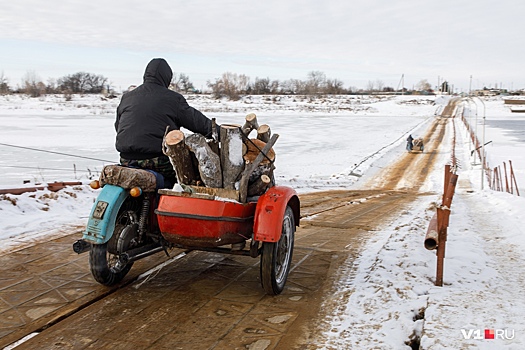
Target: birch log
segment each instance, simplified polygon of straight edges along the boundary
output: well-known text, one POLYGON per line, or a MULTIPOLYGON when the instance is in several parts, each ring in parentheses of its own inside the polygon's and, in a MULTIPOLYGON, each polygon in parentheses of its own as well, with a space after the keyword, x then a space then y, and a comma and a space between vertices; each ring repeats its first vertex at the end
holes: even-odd
POLYGON ((177 180, 180 184, 193 185, 199 181, 198 175, 193 166, 193 162, 191 153, 185 143, 185 135, 179 130, 173 130, 165 135, 163 141, 163 153, 169 157, 176 174, 177 180))
POLYGON ((235 189, 235 184, 238 180, 244 168, 242 132, 240 125, 226 125, 221 125, 220 138, 221 147, 220 156, 222 168, 222 172, 223 188, 228 189, 235 189))
POLYGON ((205 186, 215 188, 222 188, 222 177, 220 157, 214 152, 208 144, 204 136, 200 134, 192 134, 186 138, 186 143, 191 151, 194 153, 198 161, 198 167, 200 176, 205 186))

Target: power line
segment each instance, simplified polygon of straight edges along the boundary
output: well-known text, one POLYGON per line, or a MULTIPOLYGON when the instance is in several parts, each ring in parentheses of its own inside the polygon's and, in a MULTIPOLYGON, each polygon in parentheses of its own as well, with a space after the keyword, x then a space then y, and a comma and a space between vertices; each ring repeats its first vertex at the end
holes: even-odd
MULTIPOLYGON (((41 167, 21 166, 14 166, 4 165, 0 165, 0 167, 14 168, 27 169, 47 170, 60 171, 65 171, 84 172, 93 172, 89 170, 72 169, 50 168, 41 167)), ((92 171, 95 172, 97 171, 92 171)))
POLYGON ((17 148, 29 150, 42 152, 55 154, 73 157, 92 160, 110 163, 114 163, 114 161, 105 160, 96 158, 82 156, 65 153, 46 150, 39 149, 28 147, 14 145, 2 143, 0 143, 0 145, 17 148))

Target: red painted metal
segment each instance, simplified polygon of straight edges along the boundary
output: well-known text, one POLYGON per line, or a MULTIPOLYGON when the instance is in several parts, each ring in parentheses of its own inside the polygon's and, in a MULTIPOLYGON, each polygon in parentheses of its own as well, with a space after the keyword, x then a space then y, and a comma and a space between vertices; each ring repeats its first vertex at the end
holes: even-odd
POLYGON ((274 186, 259 198, 255 215, 254 228, 254 238, 256 241, 269 242, 277 242, 280 238, 282 230, 282 222, 286 208, 289 205, 294 213, 295 225, 299 227, 300 213, 300 203, 296 191, 288 187, 282 186, 274 186))
POLYGON ((239 243, 251 238, 253 230, 253 222, 256 205, 255 201, 244 204, 238 202, 179 196, 161 195, 156 212, 160 229, 165 239, 173 243, 190 247, 216 247, 227 244, 239 243))
POLYGON ((274 186, 263 195, 259 197, 258 202, 250 202, 243 204, 238 202, 213 199, 198 198, 189 196, 161 195, 156 213, 160 230, 165 239, 180 246, 191 247, 217 247, 228 244, 240 243, 252 238, 257 241, 268 242, 276 242, 280 239, 284 214, 288 205, 292 208, 296 226, 299 226, 300 214, 300 205, 297 193, 293 189, 282 186, 274 186))

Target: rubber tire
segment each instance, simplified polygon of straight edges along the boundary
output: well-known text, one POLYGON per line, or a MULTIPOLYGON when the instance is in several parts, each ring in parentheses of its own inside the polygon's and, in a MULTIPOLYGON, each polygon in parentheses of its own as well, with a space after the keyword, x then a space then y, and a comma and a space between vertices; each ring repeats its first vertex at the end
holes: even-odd
POLYGON ((262 253, 260 265, 260 276, 263 289, 270 295, 279 295, 283 290, 290 270, 293 252, 295 227, 293 212, 291 207, 287 206, 283 217, 281 237, 278 242, 264 242, 262 248, 262 253))
MULTIPOLYGON (((89 263, 91 272, 94 279, 99 283, 103 285, 110 286, 114 285, 122 281, 123 279, 130 270, 134 262, 130 262, 119 271, 117 272, 113 267, 108 260, 108 256, 116 256, 108 252, 108 243, 107 244, 93 245, 89 255, 89 263)), ((127 225, 119 234, 119 236, 127 230, 133 229, 132 225, 127 225)))

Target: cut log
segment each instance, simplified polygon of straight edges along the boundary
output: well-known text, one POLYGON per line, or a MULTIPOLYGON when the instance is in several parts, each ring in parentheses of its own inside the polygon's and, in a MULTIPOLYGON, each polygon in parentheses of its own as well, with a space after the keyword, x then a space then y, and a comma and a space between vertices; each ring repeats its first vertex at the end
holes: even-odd
POLYGON ((219 141, 218 133, 217 129, 216 118, 212 118, 212 139, 208 141, 208 144, 210 147, 216 154, 220 156, 219 141))
POLYGON ((208 144, 204 136, 196 133, 187 137, 185 141, 190 150, 194 153, 198 161, 198 167, 201 178, 205 186, 215 188, 222 188, 222 177, 220 157, 214 152, 208 144))
POLYGON ((268 142, 257 156, 252 163, 247 164, 242 174, 239 187, 239 200, 241 203, 245 203, 247 198, 248 192, 248 187, 249 179, 254 170, 260 165, 261 161, 265 158, 265 154, 268 153, 277 140, 279 136, 278 134, 274 134, 268 142))
POLYGON ((235 184, 238 180, 244 168, 243 151, 242 131, 240 125, 226 125, 222 124, 220 133, 221 153, 220 158, 221 160, 222 170, 223 188, 228 189, 235 189, 235 184))
POLYGON ((194 169, 192 157, 191 153, 185 143, 185 137, 182 131, 178 130, 174 130, 164 135, 162 147, 164 154, 169 157, 175 171, 178 183, 192 185, 197 183, 199 179, 198 173, 194 169))
POLYGON ((248 191, 247 196, 249 197, 254 196, 258 196, 264 194, 271 183, 271 180, 269 176, 265 175, 261 175, 261 176, 257 178, 257 180, 252 183, 248 186, 248 191))
POLYGON ((264 142, 268 142, 271 136, 271 131, 269 125, 263 124, 257 130, 257 139, 258 139, 264 142))
MULTIPOLYGON (((245 142, 247 149, 246 153, 244 155, 244 160, 249 162, 253 162, 263 148, 265 147, 266 143, 258 139, 251 139, 245 142)), ((263 164, 267 164, 275 160, 275 153, 272 147, 267 153, 267 159, 265 156, 261 162, 263 164)))
POLYGON ((249 113, 245 118, 245 123, 242 128, 242 131, 245 136, 248 136, 253 129, 257 130, 259 127, 257 119, 255 114, 253 113, 249 113))
POLYGON ((272 163, 268 163, 264 164, 261 162, 254 170, 250 176, 249 181, 249 185, 255 181, 263 175, 270 177, 270 179, 273 179, 273 172, 275 168, 274 164, 272 163))

